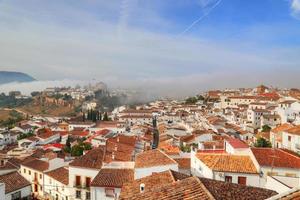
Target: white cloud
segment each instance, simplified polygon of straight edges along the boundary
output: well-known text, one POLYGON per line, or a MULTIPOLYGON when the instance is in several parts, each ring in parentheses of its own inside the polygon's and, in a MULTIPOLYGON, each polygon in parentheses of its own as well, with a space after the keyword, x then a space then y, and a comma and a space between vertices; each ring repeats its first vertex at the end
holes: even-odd
POLYGON ((300 0, 292 0, 291 3, 292 16, 293 16, 298 19, 300 20, 300 0))
MULTIPOLYGON (((121 0, 111 1, 88 1, 95 7, 105 7, 99 12, 92 13, 83 9, 78 5, 60 4, 67 1, 57 0, 53 3, 39 4, 39 14, 35 14, 36 6, 28 7, 29 2, 38 3, 40 1, 7 0, 0 3, 0 70, 11 70, 25 72, 40 80, 59 80, 63 79, 82 80, 89 80, 93 79, 102 80, 113 86, 124 86, 133 87, 142 86, 146 88, 155 88, 156 93, 163 91, 178 95, 184 95, 204 88, 228 86, 245 85, 255 84, 264 80, 269 83, 273 83, 278 80, 277 71, 282 67, 289 69, 297 69, 300 63, 298 53, 300 49, 285 49, 273 47, 267 48, 252 46, 251 42, 242 38, 234 41, 214 42, 203 38, 185 37, 177 37, 170 33, 146 28, 151 25, 160 30, 173 24, 159 16, 156 12, 131 3, 127 0, 130 4, 130 9, 126 5, 120 15, 121 0), (122 37, 118 37, 120 24, 128 28, 122 29, 122 37), (131 26, 132 21, 141 23, 145 26, 131 26), (173 88, 183 88, 179 92, 173 88)), ((292 86, 296 83, 300 84, 300 79, 294 78, 295 82, 291 82, 289 77, 297 73, 287 70, 280 80, 284 84, 292 86)), ((0 92, 6 88, 1 86, 0 92)), ((27 85, 29 89, 35 86, 27 85)))

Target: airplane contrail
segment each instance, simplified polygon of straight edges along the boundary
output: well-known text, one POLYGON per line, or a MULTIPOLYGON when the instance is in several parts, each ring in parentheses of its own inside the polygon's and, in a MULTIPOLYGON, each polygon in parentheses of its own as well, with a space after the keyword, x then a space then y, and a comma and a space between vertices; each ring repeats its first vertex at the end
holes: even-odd
POLYGON ((206 13, 196 20, 182 32, 178 35, 180 36, 183 35, 196 25, 198 23, 201 21, 210 14, 210 12, 214 9, 220 4, 222 0, 220 0, 214 4, 206 13))

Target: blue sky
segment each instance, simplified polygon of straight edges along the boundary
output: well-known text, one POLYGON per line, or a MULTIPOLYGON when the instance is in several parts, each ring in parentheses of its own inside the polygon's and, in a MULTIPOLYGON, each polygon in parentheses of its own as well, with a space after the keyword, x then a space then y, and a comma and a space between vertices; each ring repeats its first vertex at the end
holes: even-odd
POLYGON ((244 86, 251 86, 262 83, 285 87, 296 87, 300 82, 298 77, 300 69, 300 0, 162 0, 48 0, 0 0, 0 70, 12 70, 26 72, 41 80, 60 80, 64 79, 87 80, 91 77, 109 82, 115 85, 149 85, 155 83, 159 86, 164 85, 168 87, 179 84, 184 88, 203 88, 232 87, 237 85, 244 86))

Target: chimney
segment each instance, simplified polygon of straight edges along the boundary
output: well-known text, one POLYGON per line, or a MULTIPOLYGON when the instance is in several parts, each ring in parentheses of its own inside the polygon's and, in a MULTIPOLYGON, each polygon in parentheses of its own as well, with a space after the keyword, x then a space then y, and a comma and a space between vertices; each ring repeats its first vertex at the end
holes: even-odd
POLYGON ((146 184, 142 183, 140 185, 140 193, 143 193, 145 189, 145 185, 146 184))

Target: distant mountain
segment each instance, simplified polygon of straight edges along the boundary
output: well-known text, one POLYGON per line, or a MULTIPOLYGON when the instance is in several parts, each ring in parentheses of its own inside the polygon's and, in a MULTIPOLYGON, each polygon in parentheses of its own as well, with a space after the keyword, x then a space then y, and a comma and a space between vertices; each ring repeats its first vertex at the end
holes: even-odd
POLYGON ((24 73, 18 72, 2 71, 0 71, 0 84, 4 84, 12 82, 30 82, 35 80, 34 78, 24 73))

